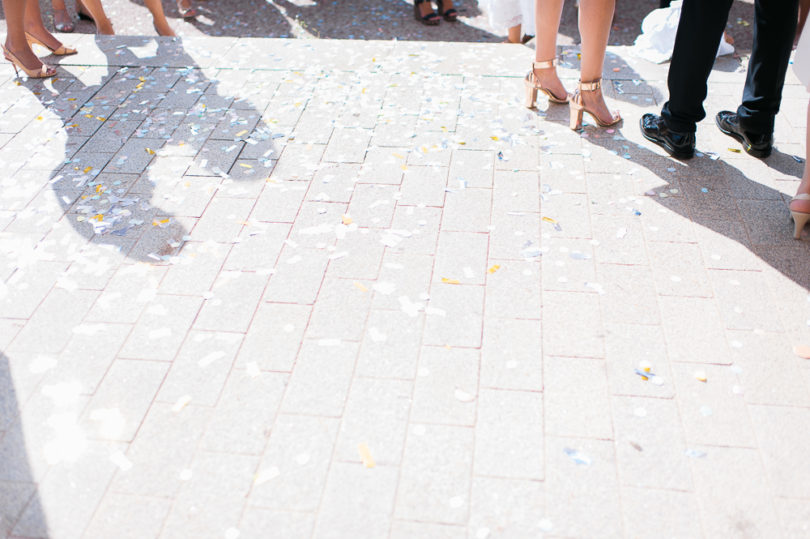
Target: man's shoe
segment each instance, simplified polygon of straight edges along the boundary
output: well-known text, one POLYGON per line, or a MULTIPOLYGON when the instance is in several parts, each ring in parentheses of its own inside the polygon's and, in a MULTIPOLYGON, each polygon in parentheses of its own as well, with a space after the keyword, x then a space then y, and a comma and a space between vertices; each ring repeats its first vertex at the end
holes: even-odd
POLYGON ((756 134, 743 131, 739 123, 739 119, 737 114, 729 111, 721 111, 716 116, 716 123, 721 132, 734 138, 740 142, 747 153, 758 158, 764 158, 769 156, 772 152, 773 140, 772 134, 756 134))
POLYGON ((668 154, 676 158, 683 159, 688 159, 693 157, 695 152, 695 133, 681 133, 670 130, 662 117, 657 115, 648 113, 643 115, 640 121, 640 128, 642 133, 645 138, 663 147, 668 154))

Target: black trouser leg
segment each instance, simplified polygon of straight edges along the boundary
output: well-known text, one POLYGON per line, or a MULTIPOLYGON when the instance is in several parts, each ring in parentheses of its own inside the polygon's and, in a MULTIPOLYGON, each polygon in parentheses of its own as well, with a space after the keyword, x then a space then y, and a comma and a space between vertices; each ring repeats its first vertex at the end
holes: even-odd
POLYGON ((660 0, 659 8, 666 8, 670 7, 671 3, 671 0, 660 0))
MULTIPOLYGON (((662 114, 670 130, 685 133, 696 132, 696 123, 706 117, 702 104, 707 95, 707 80, 711 71, 727 20, 732 0, 684 0, 683 4, 668 76, 669 101, 663 107, 662 114)), ((774 3, 782 2, 787 0, 769 0, 774 3)))
POLYGON ((755 0, 755 18, 753 32, 753 48, 748 68, 742 103, 737 110, 742 129, 747 132, 759 134, 769 134, 773 132, 775 115, 779 112, 782 91, 798 20, 798 0, 755 0))

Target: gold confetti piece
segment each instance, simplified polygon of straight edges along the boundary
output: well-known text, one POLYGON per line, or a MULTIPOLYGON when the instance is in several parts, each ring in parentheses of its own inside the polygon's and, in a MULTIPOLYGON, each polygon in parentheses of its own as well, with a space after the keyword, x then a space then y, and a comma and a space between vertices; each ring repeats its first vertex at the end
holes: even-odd
POLYGON ((76 98, 69 98, 66 100, 71 101, 75 101, 78 99, 76 98))
POLYGON ((93 219, 99 222, 102 222, 104 217, 103 214, 98 214, 94 216, 93 219))
POLYGON ((180 397, 174 405, 171 411, 178 412, 184 408, 190 403, 192 399, 190 395, 185 395, 180 397))
POLYGON ((348 225, 352 224, 353 221, 351 217, 347 215, 342 215, 342 216, 341 220, 344 225, 348 225))
POLYGON ((85 174, 91 171, 92 169, 92 167, 91 166, 87 166, 84 170, 83 168, 83 173, 85 173, 85 174))
POLYGON ((240 163, 239 165, 244 168, 251 169, 253 168, 252 165, 245 163, 240 163))
POLYGON ((407 171, 408 170, 407 166, 403 164, 403 165, 400 166, 400 167, 403 171, 407 171))
POLYGON ((36 120, 41 121, 43 120, 43 117, 42 116, 38 116, 36 119, 36 120))
POLYGON ((146 147, 145 150, 149 155, 155 155, 156 152, 150 148, 146 147))
POLYGON ((375 468, 376 464, 367 445, 364 443, 360 443, 358 446, 358 451, 363 463, 366 468, 375 468))
POLYGON ((249 132, 248 130, 243 130, 241 131, 235 135, 238 138, 249 132))
POLYGON ((458 144, 464 146, 462 145, 466 145, 466 142, 464 141, 459 141, 458 144))
POLYGON ((498 264, 494 265, 487 270, 489 274, 493 274, 494 273, 500 269, 500 265, 496 265, 498 264))
POLYGON ((806 345, 794 345, 793 350, 796 355, 804 359, 810 359, 810 346, 806 345))
POLYGON ((91 114, 85 114, 85 118, 89 118, 89 119, 93 118, 93 115, 91 114))
POLYGON ((152 225, 154 226, 158 226, 166 224, 170 222, 170 218, 165 218, 167 219, 159 220, 153 220, 152 225))
POLYGON ((443 277, 442 276, 441 281, 441 282, 447 284, 452 284, 457 285, 461 283, 458 279, 454 279, 443 277))
POLYGON ((405 159, 405 156, 401 155, 397 153, 393 153, 392 155, 396 158, 401 159, 405 159))
POLYGON ((542 221, 547 222, 553 224, 557 224, 557 222, 555 219, 548 217, 544 217, 546 216, 542 217, 542 221))
POLYGON ((704 383, 707 382, 707 376, 706 372, 702 370, 699 370, 694 373, 695 378, 699 381, 704 383))
POLYGON ((105 117, 97 116, 95 118, 100 121, 106 121, 106 118, 105 117))
POLYGON ((368 288, 361 283, 356 281, 352 284, 354 284, 354 286, 363 292, 368 292, 368 288))
POLYGON ((621 68, 617 67, 614 67, 613 70, 613 72, 617 72, 621 71, 621 68))
POLYGON ((736 153, 741 153, 741 150, 737 148, 728 148, 729 151, 736 153))
POLYGON ((497 136, 490 136, 491 140, 496 141, 500 140, 499 139, 499 137, 497 136))

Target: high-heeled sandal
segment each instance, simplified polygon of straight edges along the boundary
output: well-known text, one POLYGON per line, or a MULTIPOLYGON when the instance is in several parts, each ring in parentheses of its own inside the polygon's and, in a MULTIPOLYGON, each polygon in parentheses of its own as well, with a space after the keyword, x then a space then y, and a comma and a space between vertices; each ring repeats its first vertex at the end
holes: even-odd
POLYGON ((430 13, 423 16, 420 11, 419 5, 423 3, 428 3, 429 5, 429 0, 414 0, 414 15, 417 21, 418 21, 425 25, 432 26, 438 25, 440 22, 440 17, 436 12, 432 11, 432 6, 430 13))
POLYGON ((569 96, 568 94, 563 98, 557 96, 549 89, 544 87, 533 72, 538 69, 550 69, 555 67, 558 63, 557 57, 551 60, 532 63, 532 70, 526 76, 524 82, 526 90, 526 108, 534 108, 537 98, 538 90, 547 95, 549 102, 559 104, 565 104, 569 102, 569 96))
MULTIPOLYGON (((791 209, 790 212, 794 222, 794 239, 800 239, 801 233, 806 224, 810 221, 810 213, 801 212, 791 209)), ((799 193, 791 200, 794 201, 799 200, 810 201, 810 194, 804 193, 799 193)))
POLYGON ((580 130, 582 127, 582 120, 583 112, 587 112, 595 121, 599 127, 609 127, 618 124, 622 119, 619 113, 612 114, 611 121, 605 121, 598 117, 596 113, 586 108, 582 98, 581 92, 588 91, 593 92, 601 89, 601 78, 594 81, 588 82, 579 82, 575 94, 571 97, 569 105, 570 107, 570 126, 572 130, 580 130))
POLYGON ((39 69, 29 69, 12 53, 4 46, 2 46, 3 53, 6 60, 12 63, 12 64, 18 77, 19 75, 18 68, 23 70, 28 77, 34 79, 41 79, 53 77, 56 73, 55 69, 43 63, 39 69))
POLYGON ((445 11, 443 8, 444 4, 443 0, 436 0, 439 13, 447 22, 458 22, 458 12, 455 8, 450 8, 445 11))
POLYGON ((183 0, 177 0, 177 7, 181 17, 184 19, 189 19, 193 18, 197 16, 197 11, 193 6, 186 8, 182 5, 183 0))
POLYGON ((74 23, 66 9, 54 9, 53 14, 53 22, 55 30, 59 32, 72 33, 75 29, 74 23))
POLYGON ((73 48, 67 47, 64 45, 62 43, 58 49, 54 49, 35 36, 25 31, 26 38, 29 44, 29 45, 36 44, 41 46, 47 49, 54 55, 59 56, 63 56, 77 54, 77 50, 73 48))

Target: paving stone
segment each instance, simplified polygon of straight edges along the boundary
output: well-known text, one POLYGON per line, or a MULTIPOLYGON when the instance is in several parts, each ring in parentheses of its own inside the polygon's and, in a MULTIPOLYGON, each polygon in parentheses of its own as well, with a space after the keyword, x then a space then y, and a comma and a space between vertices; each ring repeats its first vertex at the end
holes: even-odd
POLYGON ((307 192, 307 200, 327 202, 339 202, 348 203, 352 198, 356 184, 361 176, 361 169, 359 164, 338 163, 330 166, 321 168, 316 172, 307 192))
POLYGON ((594 238, 600 243, 595 247, 595 258, 599 263, 628 264, 642 265, 649 263, 644 246, 643 232, 640 223, 628 219, 609 216, 593 215, 592 220, 594 238))
POLYGON ((36 484, 32 483, 26 483, 10 482, 2 481, 0 485, 0 519, 0 532, 5 537, 11 536, 12 531, 19 517, 29 503, 39 504, 38 500, 32 500, 36 495, 36 484))
POLYGON ((386 184, 399 185, 402 181, 408 150, 404 148, 369 147, 366 152, 363 163, 358 175, 359 181, 363 183, 386 184))
POLYGON ((486 279, 488 236, 484 234, 475 233, 442 231, 439 235, 435 268, 433 275, 433 283, 446 282, 443 280, 457 280, 464 284, 484 284, 486 279))
POLYGON ((325 278, 314 307, 306 335, 308 338, 323 339, 341 339, 351 341, 359 341, 362 335, 364 324, 370 308, 371 300, 370 283, 364 283, 347 279, 325 278))
POLYGON ((308 185, 304 182, 290 181, 283 182, 270 179, 266 184, 251 213, 250 217, 259 221, 293 223, 306 194, 308 185))
POLYGON ((540 480, 544 479, 543 458, 544 445, 543 410, 543 397, 540 393, 484 389, 480 392, 477 421, 475 426, 476 440, 473 470, 475 475, 506 477, 521 479, 540 480))
POLYGON ((424 298, 430 289, 430 283, 434 265, 434 257, 432 256, 403 253, 388 250, 384 255, 379 273, 379 277, 373 288, 373 295, 372 304, 373 308, 399 310, 403 307, 399 298, 406 297, 413 302, 417 302, 424 298))
POLYGON ((265 272, 273 267, 282 249, 284 240, 289 236, 290 226, 285 223, 276 223, 266 224, 262 223, 244 228, 238 242, 234 245, 222 269, 229 270, 265 272))
POLYGON ((367 328, 362 340, 356 368, 356 375, 379 378, 415 379, 420 348, 420 339, 424 323, 424 315, 419 314, 413 317, 403 312, 376 310, 371 310, 366 324, 367 328))
POLYGON ((470 537, 484 536, 491 537, 523 537, 538 536, 543 533, 539 516, 544 513, 545 505, 544 486, 542 482, 519 479, 506 479, 483 477, 474 477, 472 487, 472 497, 468 530, 470 537))
POLYGON ((442 220, 442 230, 454 231, 487 232, 489 228, 492 191, 490 189, 464 188, 453 184, 451 179, 450 190, 445 201, 445 208, 442 220))
POLYGON ((283 150, 276 166, 273 171, 271 178, 281 181, 286 180, 307 180, 311 179, 316 170, 318 164, 322 159, 326 146, 323 144, 308 144, 295 142, 286 145, 283 150))
POLYGON ((604 361, 584 358, 563 358, 546 355, 544 359, 544 399, 545 433, 558 436, 573 436, 604 439, 614 439, 614 432, 611 418, 602 412, 610 406, 607 384, 606 369, 604 361))
POLYGON ((204 215, 194 228, 191 235, 195 241, 230 242, 238 236, 253 207, 253 201, 220 197, 215 196, 206 210, 204 215))
POLYGON ((472 426, 475 422, 479 352, 475 350, 455 348, 451 349, 425 346, 422 350, 413 396, 413 404, 411 415, 411 422, 435 423, 472 426))
POLYGON ((490 258, 487 272, 485 292, 486 296, 486 312, 488 316, 506 316, 523 319, 541 319, 541 298, 540 269, 539 264, 526 261, 522 262, 494 259, 490 258))
POLYGON ((112 536, 120 537, 124 539, 158 538, 171 505, 171 500, 141 496, 134 496, 118 494, 110 494, 105 496, 95 513, 85 533, 86 538, 101 539, 112 536))
POLYGON ((236 364, 240 368, 244 368, 253 363, 262 370, 283 371, 288 372, 292 370, 311 311, 309 306, 275 303, 261 303, 252 319, 251 323, 240 349, 236 364))
POLYGON ((622 501, 627 535, 642 538, 654 538, 660 536, 661 530, 666 529, 674 537, 699 537, 703 535, 699 519, 695 516, 699 514, 696 497, 692 492, 624 487, 622 491, 622 501), (649 515, 656 515, 652 519, 649 515))
POLYGON ((366 149, 371 138, 372 131, 366 129, 346 128, 338 128, 333 131, 323 156, 323 160, 327 162, 347 162, 362 163, 365 157, 366 149))
POLYGON ((585 283, 584 287, 592 289, 600 293, 600 301, 604 319, 614 323, 641 324, 655 324, 660 323, 660 316, 656 293, 656 272, 647 266, 611 264, 597 264, 597 277, 593 284, 585 283))
POLYGON ((782 498, 776 498, 774 502, 782 522, 782 528, 786 537, 795 538, 799 538, 805 536, 810 530, 810 505, 807 500, 794 500, 782 498))
MULTIPOLYGON (((160 291, 166 294, 189 295, 197 295, 201 296, 209 292, 231 249, 228 244, 207 241, 185 243, 181 252, 176 258, 176 262, 166 269, 161 268, 151 270, 165 272, 165 276, 160 282, 160 291)), ((100 298, 90 316, 94 318, 100 318, 109 316, 106 312, 113 311, 117 307, 129 313, 129 321, 135 321, 140 311, 137 307, 143 308, 142 304, 131 305, 121 299, 122 292, 108 300, 106 291, 100 298), (105 314, 95 312, 102 304, 105 308, 105 314)))
POLYGON ((394 520, 392 524, 390 537, 393 539, 406 539, 414 537, 429 537, 437 539, 463 539, 467 537, 466 529, 462 526, 454 525, 436 524, 421 522, 398 520, 394 520))
POLYGON ((779 331, 783 328, 778 318, 771 316, 775 306, 760 272, 721 271, 711 270, 709 276, 727 329, 742 329, 768 331, 779 331))
POLYGON ((340 418, 343 414, 358 350, 358 344, 346 342, 335 345, 327 339, 323 341, 315 340, 305 340, 297 359, 282 405, 282 411, 286 413, 302 413, 340 418))
POLYGON ((329 464, 335 441, 339 420, 322 417, 313 417, 298 415, 280 415, 274 425, 272 434, 257 473, 257 478, 248 498, 248 504, 251 506, 298 511, 315 511, 324 490, 329 470, 329 464))
POLYGON ((536 213, 540 211, 540 207, 538 174, 534 172, 528 172, 496 171, 494 175, 493 189, 493 212, 497 214, 503 212, 531 212, 536 213))
POLYGON ((0 309, 4 317, 11 318, 27 319, 31 317, 37 308, 60 278, 61 274, 68 268, 64 262, 55 262, 41 261, 36 264, 17 271, 12 276, 5 284, 5 293, 0 299, 0 309))
POLYGON ((392 225, 392 230, 401 230, 406 231, 410 234, 396 245, 396 249, 401 252, 416 254, 435 254, 439 229, 439 223, 441 219, 441 209, 437 208, 408 206, 403 206, 400 201, 395 210, 392 225))
POLYGON ((430 523, 465 524, 468 518, 470 502, 469 495, 471 482, 473 430, 463 427, 436 425, 412 425, 409 429, 395 504, 394 517, 398 519, 413 520, 430 523))
POLYGON ((431 295, 430 304, 426 309, 426 318, 423 342, 430 345, 479 347, 481 342, 483 316, 484 287, 469 285, 458 285, 442 283, 434 283, 431 287, 431 295))
POLYGON ((674 385, 667 355, 667 343, 664 337, 663 330, 660 326, 632 325, 618 325, 608 324, 606 328, 606 364, 608 372, 608 379, 611 393, 615 395, 628 395, 644 397, 672 398, 674 394, 674 385), (636 373, 636 369, 644 373, 645 362, 657 379, 653 381, 651 377, 646 380, 636 373))
POLYGON ((806 445, 805 437, 802 426, 810 411, 806 408, 775 406, 749 406, 752 424, 757 434, 757 438, 764 463, 765 470, 769 478, 775 495, 792 498, 808 498, 808 476, 810 468, 806 462, 794 458, 796 452, 806 445))
POLYGON ((314 513, 273 510, 255 507, 247 507, 244 513, 239 527, 240 537, 259 539, 265 536, 269 529, 284 537, 303 537, 311 535, 314 525, 314 513))
POLYGON ((447 169, 443 167, 407 166, 401 184, 401 196, 399 203, 404 205, 440 207, 444 205, 445 189, 447 178, 447 169))
POLYGON ((702 298, 659 297, 663 325, 667 341, 668 353, 671 360, 675 362, 709 363, 714 364, 727 364, 731 363, 729 347, 725 337, 723 323, 714 299, 702 298))
POLYGON ((604 357, 604 333, 599 308, 599 298, 593 294, 557 292, 545 291, 543 295, 543 308, 542 321, 544 329, 543 334, 543 349, 545 354, 557 356, 604 357))
POLYGON ((275 273, 271 277, 265 291, 263 299, 267 301, 285 303, 314 304, 319 292, 329 260, 327 254, 321 250, 304 248, 300 249, 291 246, 289 242, 283 247, 275 273))
POLYGON ((302 205, 290 235, 290 239, 301 246, 322 249, 333 245, 339 233, 337 231, 342 224, 343 217, 347 212, 347 204, 311 202, 305 201, 302 205))
POLYGON ((394 186, 375 184, 360 184, 355 187, 348 209, 348 214, 354 223, 362 227, 386 228, 391 225, 395 204, 399 194, 398 189, 394 186))
POLYGON ((471 188, 491 188, 493 184, 493 178, 494 160, 491 152, 483 151, 455 150, 451 158, 449 177, 449 181, 451 185, 455 181, 463 179, 467 186, 471 188))
POLYGON ((125 358, 171 361, 177 352, 200 309, 202 300, 198 298, 167 295, 158 295, 144 311, 121 350, 120 357, 125 358))
POLYGON ((246 332, 264 292, 270 277, 266 274, 235 271, 222 271, 219 275, 211 290, 212 296, 207 298, 194 322, 194 329, 218 331, 246 332))

